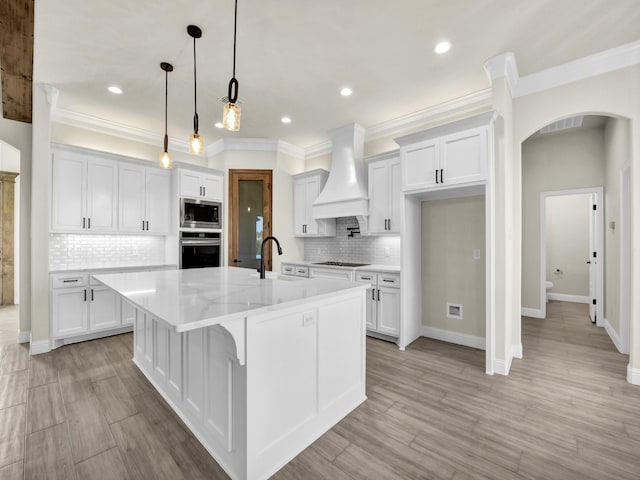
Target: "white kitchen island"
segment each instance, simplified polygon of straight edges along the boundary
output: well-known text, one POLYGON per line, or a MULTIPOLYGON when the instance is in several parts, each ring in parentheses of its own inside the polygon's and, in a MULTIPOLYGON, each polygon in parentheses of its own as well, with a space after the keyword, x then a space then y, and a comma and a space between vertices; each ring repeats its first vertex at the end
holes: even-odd
POLYGON ((261 281, 253 270, 229 267, 97 275, 96 279, 121 295, 136 309, 134 332, 134 362, 216 460, 233 479, 265 479, 273 474, 365 400, 365 339, 366 285, 332 279, 304 279, 274 276, 261 281))

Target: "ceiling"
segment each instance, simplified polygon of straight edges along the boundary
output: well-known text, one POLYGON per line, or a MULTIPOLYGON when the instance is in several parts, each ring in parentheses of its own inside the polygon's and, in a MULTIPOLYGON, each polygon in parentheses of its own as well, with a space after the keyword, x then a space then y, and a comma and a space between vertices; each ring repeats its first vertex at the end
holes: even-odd
POLYGON ((486 59, 506 51, 514 51, 521 76, 639 39, 640 8, 637 0, 349 0, 300 1, 296 0, 238 0, 237 77, 239 81, 239 100, 243 103, 241 131, 235 133, 218 130, 212 124, 221 120, 222 104, 217 100, 226 94, 232 68, 233 0, 38 0, 35 13, 34 82, 51 84, 60 90, 57 107, 161 134, 164 128, 164 73, 159 66, 161 61, 171 62, 175 69, 169 76, 169 136, 186 140, 191 131, 193 115, 193 41, 186 33, 187 24, 200 25, 204 36, 198 40, 198 109, 201 130, 207 145, 222 137, 277 138, 305 148, 328 140, 327 131, 353 121, 369 127, 490 86, 482 68, 486 59), (432 49, 443 38, 454 45, 448 54, 436 55, 432 49), (344 85, 353 88, 353 96, 342 98, 338 92, 344 85), (109 93, 106 86, 114 84, 125 90, 120 96, 109 93), (281 124, 280 117, 290 115, 292 124, 281 124))

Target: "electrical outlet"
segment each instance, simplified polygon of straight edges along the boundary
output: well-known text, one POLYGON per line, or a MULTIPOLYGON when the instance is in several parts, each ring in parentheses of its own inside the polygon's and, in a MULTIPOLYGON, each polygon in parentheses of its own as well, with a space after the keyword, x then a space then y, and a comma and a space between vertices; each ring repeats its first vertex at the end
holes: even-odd
POLYGON ((306 327, 311 326, 315 324, 315 317, 313 312, 305 312, 307 313, 303 313, 303 327, 306 327))
POLYGON ((473 259, 476 260, 480 260, 481 256, 480 249, 474 249, 473 252, 473 259))
POLYGON ((384 247, 384 253, 385 257, 389 257, 391 256, 391 252, 389 247, 384 247))

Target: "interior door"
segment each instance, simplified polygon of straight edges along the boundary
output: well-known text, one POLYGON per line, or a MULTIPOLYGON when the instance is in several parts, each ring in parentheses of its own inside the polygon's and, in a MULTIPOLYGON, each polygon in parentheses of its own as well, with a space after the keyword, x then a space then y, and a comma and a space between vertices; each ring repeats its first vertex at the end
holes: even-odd
MULTIPOLYGON (((589 306, 589 313, 592 323, 596 323, 597 311, 597 307, 596 303, 597 295, 597 265, 599 252, 597 252, 596 210, 592 207, 589 217, 589 252, 590 258, 586 260, 589 265, 589 296, 591 300, 589 306)), ((591 205, 596 206, 596 194, 591 194, 591 205)))
MULTIPOLYGON (((258 269, 260 263, 261 245, 264 238, 271 235, 272 199, 272 170, 229 170, 229 246, 228 265, 233 266, 258 269)), ((265 270, 272 270, 271 257, 272 244, 265 246, 264 260, 265 270)))

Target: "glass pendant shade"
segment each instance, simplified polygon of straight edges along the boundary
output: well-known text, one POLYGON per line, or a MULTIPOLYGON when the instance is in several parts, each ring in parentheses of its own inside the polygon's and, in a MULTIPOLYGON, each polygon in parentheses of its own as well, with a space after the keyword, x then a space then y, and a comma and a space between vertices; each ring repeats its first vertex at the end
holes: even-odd
POLYGON ((233 103, 226 103, 224 107, 223 116, 223 126, 226 130, 233 131, 239 131, 240 127, 241 109, 239 104, 233 103))
POLYGON ((202 155, 204 151, 204 142, 202 136, 197 133, 191 133, 189 140, 189 153, 197 155, 202 155))
POLYGON ((160 155, 160 167, 166 169, 171 169, 173 164, 171 154, 167 151, 163 151, 160 155))

